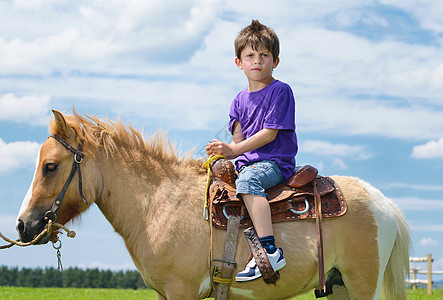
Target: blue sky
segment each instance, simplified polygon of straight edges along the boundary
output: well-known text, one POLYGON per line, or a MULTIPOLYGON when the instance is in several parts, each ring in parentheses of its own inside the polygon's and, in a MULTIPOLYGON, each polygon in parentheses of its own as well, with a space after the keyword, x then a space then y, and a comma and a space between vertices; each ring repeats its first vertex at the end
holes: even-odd
MULTIPOLYGON (((35 159, 39 148, 47 137, 47 125, 53 108, 70 113, 74 105, 79 113, 117 118, 149 133, 166 128, 172 140, 176 141, 184 152, 194 149, 197 157, 206 142, 216 136, 228 139, 225 131, 229 106, 235 94, 247 85, 246 79, 234 64, 233 40, 240 29, 256 19, 276 30, 281 42, 281 61, 274 73, 275 77, 291 85, 297 100, 297 128, 300 147, 297 163, 315 165, 322 174, 357 176, 369 182, 391 198, 403 211, 412 231, 414 257, 431 253, 435 259, 434 269, 443 271, 443 222, 441 216, 443 209, 443 61, 443 7, 439 1, 329 1, 272 1, 272 7, 267 1, 169 0, 136 1, 0 0, 0 180, 0 232, 15 237, 15 218, 33 176, 35 159)), ((71 226, 79 235, 74 239, 63 238, 62 258, 64 266, 95 267, 117 269, 135 268, 122 241, 96 207, 92 208, 71 226)), ((27 267, 56 266, 56 255, 50 244, 31 248, 3 250, 0 254, 0 265, 27 267)))

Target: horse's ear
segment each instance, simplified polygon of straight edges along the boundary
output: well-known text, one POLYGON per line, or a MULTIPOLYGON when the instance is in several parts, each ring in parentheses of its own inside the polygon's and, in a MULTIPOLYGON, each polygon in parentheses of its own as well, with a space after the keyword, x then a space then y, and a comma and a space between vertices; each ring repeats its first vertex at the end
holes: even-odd
POLYGON ((71 139, 75 138, 75 133, 73 129, 69 126, 64 117, 63 114, 58 111, 53 109, 52 111, 54 115, 55 121, 56 126, 61 135, 64 135, 66 138, 71 139))

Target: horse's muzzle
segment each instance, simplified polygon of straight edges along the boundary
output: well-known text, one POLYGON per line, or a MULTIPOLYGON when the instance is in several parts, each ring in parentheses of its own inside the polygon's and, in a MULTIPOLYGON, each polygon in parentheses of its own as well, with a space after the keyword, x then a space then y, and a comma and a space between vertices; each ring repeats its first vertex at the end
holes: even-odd
MULTIPOLYGON (((19 218, 21 219, 18 219, 16 228, 18 232, 20 241, 26 243, 32 241, 38 234, 42 232, 46 224, 42 221, 29 221, 19 218)), ((46 234, 37 241, 36 244, 46 244, 49 240, 51 235, 47 234, 46 234)))

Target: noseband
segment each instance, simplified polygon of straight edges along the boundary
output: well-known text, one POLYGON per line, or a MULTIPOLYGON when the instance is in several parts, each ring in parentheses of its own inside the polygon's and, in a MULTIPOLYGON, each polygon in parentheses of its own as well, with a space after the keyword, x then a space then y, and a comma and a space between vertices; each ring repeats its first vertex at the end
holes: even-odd
POLYGON ((84 203, 88 204, 83 194, 82 189, 82 178, 81 174, 80 163, 83 161, 84 155, 82 152, 82 145, 80 144, 78 149, 76 149, 69 144, 66 140, 57 135, 49 135, 53 138, 59 142, 68 150, 74 154, 74 160, 70 174, 60 193, 57 197, 53 204, 51 209, 45 213, 45 220, 48 221, 49 219, 55 222, 57 218, 56 212, 62 203, 63 199, 68 188, 72 180, 77 169, 78 169, 79 194, 84 203))

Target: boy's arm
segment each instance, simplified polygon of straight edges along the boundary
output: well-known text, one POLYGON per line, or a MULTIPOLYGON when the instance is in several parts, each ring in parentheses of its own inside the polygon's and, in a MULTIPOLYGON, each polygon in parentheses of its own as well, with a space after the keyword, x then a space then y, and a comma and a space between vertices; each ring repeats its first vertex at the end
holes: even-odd
MULTIPOLYGON (((277 129, 271 129, 265 128, 250 137, 232 145, 226 149, 226 153, 221 155, 230 156, 237 156, 246 152, 250 151, 255 150, 265 145, 266 145, 274 140, 279 130, 277 129), (231 155, 228 155, 230 151, 231 155)), ((224 149, 223 145, 221 149, 224 149)))
POLYGON ((278 133, 278 129, 271 129, 265 128, 261 130, 252 136, 247 139, 245 139, 242 133, 240 124, 237 121, 234 125, 233 136, 233 142, 229 144, 221 141, 215 140, 207 146, 207 151, 208 155, 223 155, 229 158, 234 158, 243 153, 257 149, 273 141, 278 133))
POLYGON ((236 144, 241 142, 241 141, 245 140, 245 138, 241 130, 241 127, 240 122, 236 121, 233 126, 233 140, 231 144, 234 143, 236 144))

